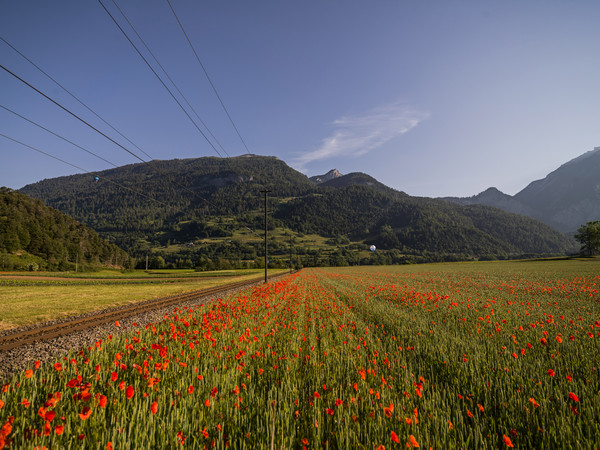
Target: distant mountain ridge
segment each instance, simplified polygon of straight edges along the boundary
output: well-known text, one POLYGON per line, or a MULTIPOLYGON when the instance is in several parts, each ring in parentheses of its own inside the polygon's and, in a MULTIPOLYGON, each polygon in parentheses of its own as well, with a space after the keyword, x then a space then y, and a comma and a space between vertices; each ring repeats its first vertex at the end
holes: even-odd
MULTIPOLYGON (((351 251, 337 243, 376 244, 382 262, 398 262, 417 256, 426 260, 463 259, 486 257, 509 257, 524 254, 563 254, 574 246, 571 240, 538 221, 481 205, 465 207, 441 200, 413 197, 388 187, 366 174, 358 173, 343 175, 334 170, 323 176, 318 184, 275 157, 245 155, 240 157, 222 158, 211 157, 151 162, 155 169, 146 164, 134 164, 100 172, 96 183, 91 175, 84 174, 45 180, 24 187, 22 191, 83 222, 137 257, 141 257, 153 249, 163 248, 175 244, 182 245, 202 239, 240 235, 235 230, 260 230, 264 223, 263 190, 271 190, 269 205, 272 215, 271 226, 286 230, 291 236, 318 235, 328 240, 335 256, 329 263, 360 263, 358 247, 351 251)), ((262 243, 254 238, 252 243, 232 240, 207 245, 184 251, 191 257, 254 259, 262 252, 262 243)), ((315 263, 307 249, 304 264, 315 263)), ((167 258, 178 258, 177 254, 172 251, 163 254, 167 258)), ((289 250, 285 245, 280 251, 286 255, 289 250)))
POLYGON ((343 176, 337 169, 333 169, 326 173, 327 174, 314 176, 308 178, 312 181, 317 184, 321 184, 335 179, 343 176))
POLYGON ((468 198, 445 197, 444 200, 465 205, 472 205, 476 204, 492 206, 509 212, 526 215, 539 220, 562 232, 573 233, 581 225, 587 222, 600 219, 600 147, 596 147, 592 150, 565 163, 542 179, 531 182, 528 186, 513 196, 505 194, 494 188, 490 188, 479 194, 468 198))

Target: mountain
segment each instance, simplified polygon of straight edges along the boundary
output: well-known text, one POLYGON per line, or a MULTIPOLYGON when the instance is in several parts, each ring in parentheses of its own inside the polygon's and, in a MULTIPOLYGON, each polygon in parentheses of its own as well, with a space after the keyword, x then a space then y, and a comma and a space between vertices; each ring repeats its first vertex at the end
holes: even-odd
POLYGON ((495 207, 508 212, 527 216, 531 217, 535 217, 535 210, 529 206, 520 202, 520 201, 511 196, 504 193, 494 187, 491 187, 475 196, 462 198, 456 197, 445 197, 441 199, 454 203, 457 203, 463 205, 485 205, 495 207))
POLYGON ((518 255, 526 253, 560 253, 572 248, 572 242, 565 236, 548 226, 528 217, 507 213, 497 209, 479 205, 469 206, 454 205, 441 200, 407 196, 392 196, 368 187, 355 185, 295 199, 282 205, 276 213, 275 217, 286 221, 292 229, 298 229, 305 233, 320 233, 330 236, 342 235, 372 243, 381 249, 395 249, 404 254, 427 254, 450 255, 466 257, 475 255, 479 257, 491 255, 501 256, 518 255))
POLYGON ((77 175, 46 180, 24 187, 22 191, 82 221, 136 256, 152 253, 174 263, 210 265, 219 260, 236 265, 246 262, 257 264, 263 251, 260 231, 264 223, 264 197, 261 191, 269 190, 270 236, 278 236, 270 245, 271 264, 289 260, 290 239, 298 259, 302 265, 387 262, 414 260, 465 259, 483 257, 508 257, 525 254, 564 254, 573 244, 566 236, 537 221, 485 206, 463 206, 436 199, 412 197, 389 188, 366 174, 354 173, 343 176, 334 170, 328 178, 318 184, 275 157, 246 156, 222 159, 213 157, 134 164, 97 173, 98 181, 91 175, 77 175), (365 250, 374 242, 380 250, 374 256, 365 250))
POLYGON ((502 193, 493 187, 473 197, 463 198, 448 197, 444 200, 465 205, 474 204, 493 206, 509 212, 523 214, 541 221, 564 233, 574 233, 579 226, 588 222, 600 219, 600 146, 564 164, 543 179, 534 181, 521 191, 513 196, 502 193))
POLYGON ((406 195, 405 193, 397 191, 385 185, 369 175, 359 172, 355 172, 348 174, 339 176, 323 182, 319 185, 323 187, 327 187, 342 188, 350 186, 368 186, 380 192, 396 196, 399 195, 406 195))
POLYGON ((0 251, 3 255, 3 269, 24 269, 75 270, 77 263, 79 268, 103 265, 122 268, 129 260, 128 254, 116 246, 101 239, 96 232, 62 213, 45 205, 39 200, 31 198, 17 191, 2 187, 0 191, 0 251))
POLYGON ((323 175, 319 175, 310 177, 310 180, 314 182, 315 184, 319 184, 327 182, 343 176, 337 169, 333 169, 323 175))

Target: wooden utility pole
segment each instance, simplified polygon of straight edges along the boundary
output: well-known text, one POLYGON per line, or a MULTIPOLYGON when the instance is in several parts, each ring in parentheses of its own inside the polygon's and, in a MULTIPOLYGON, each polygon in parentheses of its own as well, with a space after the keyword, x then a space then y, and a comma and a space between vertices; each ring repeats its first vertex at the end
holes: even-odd
POLYGON ((265 269, 264 278, 265 276, 264 282, 267 283, 268 255, 268 246, 267 242, 268 234, 268 224, 267 211, 268 213, 267 204, 267 194, 273 191, 269 190, 264 190, 260 193, 264 193, 264 223, 265 229, 264 240, 265 262, 265 269))

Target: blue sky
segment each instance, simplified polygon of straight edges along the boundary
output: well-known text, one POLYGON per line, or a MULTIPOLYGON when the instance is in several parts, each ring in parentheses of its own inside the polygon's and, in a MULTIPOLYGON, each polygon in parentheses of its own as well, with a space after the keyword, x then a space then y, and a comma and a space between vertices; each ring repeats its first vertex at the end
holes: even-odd
MULTIPOLYGON (((600 2, 552 0, 452 0, 428 1, 396 0, 210 1, 170 0, 251 154, 274 155, 311 177, 336 167, 342 174, 361 170, 393 188, 418 196, 470 196, 492 186, 512 195, 574 157, 600 146, 600 2)), ((63 85, 136 145, 128 143, 0 40, 0 63, 141 157, 163 159, 218 156, 127 41, 98 2, 22 0, 0 3, 0 36, 63 85)), ((0 70, 0 105, 30 119, 105 159, 99 159, 0 108, 0 134, 6 135, 91 172, 140 161, 55 106, 4 70, 0 70)), ((116 2, 224 149, 213 143, 222 155, 237 156, 247 152, 229 121, 170 10, 166 0, 120 0, 116 2)), ((38 180, 82 172, 0 136, 0 184, 16 189, 38 180)), ((102 1, 185 106, 111 0, 102 1)))

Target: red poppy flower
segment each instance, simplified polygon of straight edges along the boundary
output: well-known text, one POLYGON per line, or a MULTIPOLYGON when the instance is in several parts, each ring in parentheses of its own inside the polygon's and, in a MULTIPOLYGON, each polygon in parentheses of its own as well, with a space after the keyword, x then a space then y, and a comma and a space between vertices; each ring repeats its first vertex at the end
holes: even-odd
POLYGON ((513 448, 514 446, 512 443, 511 439, 505 435, 503 435, 503 440, 506 446, 510 448, 513 448))
POLYGON ((79 416, 81 420, 86 420, 90 417, 91 413, 91 408, 87 406, 85 406, 82 411, 80 414, 79 412, 79 416))
POLYGON ((419 444, 418 443, 413 435, 410 435, 410 445, 415 448, 419 448, 419 444))
POLYGON ((393 403, 388 406, 390 407, 385 407, 384 409, 384 413, 388 418, 392 416, 394 409, 394 405, 393 403))
POLYGON ((569 392, 569 398, 574 401, 577 402, 579 402, 579 398, 574 394, 575 393, 569 392))
POLYGON ((395 432, 393 430, 390 437, 393 442, 398 443, 399 443, 399 439, 395 432))
POLYGON ((194 388, 191 384, 188 388, 188 394, 192 394, 194 392, 194 388))
POLYGON ((98 403, 101 408, 103 408, 106 406, 107 402, 107 397, 104 395, 100 395, 98 399, 98 403))
POLYGON ((130 385, 129 385, 126 390, 126 395, 127 399, 131 399, 134 395, 135 393, 134 388, 130 385))
POLYGON ((64 429, 64 425, 57 425, 54 430, 56 435, 61 435, 63 433, 64 429))
POLYGON ((553 377, 555 376, 555 372, 551 369, 548 369, 547 374, 548 372, 548 375, 553 377))
POLYGON ((152 414, 156 414, 158 409, 158 405, 156 401, 155 401, 151 404, 150 409, 152 414))

